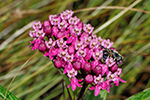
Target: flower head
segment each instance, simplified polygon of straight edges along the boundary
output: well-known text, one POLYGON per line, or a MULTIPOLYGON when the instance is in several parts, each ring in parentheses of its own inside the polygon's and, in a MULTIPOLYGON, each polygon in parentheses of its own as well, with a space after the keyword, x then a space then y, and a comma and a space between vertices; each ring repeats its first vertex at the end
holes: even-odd
POLYGON ((56 44, 56 41, 53 41, 51 37, 49 40, 50 41, 45 41, 45 43, 48 49, 49 49, 53 48, 56 44))
POLYGON ((61 18, 61 19, 66 20, 70 18, 70 16, 71 18, 74 12, 70 10, 67 10, 65 11, 64 12, 60 14, 61 18))
POLYGON ((66 29, 68 25, 67 21, 64 20, 58 24, 58 28, 63 31, 64 30, 66 29))
POLYGON ((68 23, 69 21, 69 24, 73 25, 77 25, 77 23, 81 20, 79 19, 75 16, 76 17, 73 17, 69 18, 68 23))
POLYGON ((120 78, 120 77, 122 70, 119 66, 119 65, 122 61, 122 57, 118 60, 116 57, 117 53, 119 55, 115 48, 112 48, 113 42, 111 42, 108 38, 107 40, 92 34, 94 27, 93 27, 89 24, 84 24, 80 20, 80 19, 73 15, 74 12, 70 10, 66 10, 58 15, 49 15, 49 20, 45 20, 42 25, 41 21, 35 22, 34 21, 32 28, 33 28, 29 33, 30 37, 34 39, 31 43, 30 47, 32 47, 32 50, 37 50, 37 49, 44 54, 44 56, 48 57, 54 62, 54 66, 60 70, 70 79, 70 83, 67 88, 72 87, 73 92, 75 90, 77 86, 82 87, 83 86, 78 83, 81 82, 86 82, 84 84, 89 85, 87 84, 93 85, 88 89, 94 90, 95 88, 95 97, 99 94, 101 90, 107 90, 108 93, 109 91, 112 83, 117 86, 119 85, 119 81, 123 82, 123 83, 127 82, 120 78))
POLYGON ((71 78, 71 83, 68 85, 68 89, 71 85, 72 87, 73 92, 76 88, 76 86, 81 87, 83 86, 78 83, 79 80, 76 78, 71 78))
POLYGON ((113 44, 114 43, 109 40, 110 39, 105 40, 105 38, 102 42, 102 46, 106 48, 110 48, 113 44))
POLYGON ((85 32, 91 35, 91 34, 93 31, 94 27, 93 27, 89 24, 84 24, 83 29, 85 32))
POLYGON ((36 38, 36 31, 34 30, 29 32, 30 37, 35 38, 36 38))
POLYGON ((68 75, 67 73, 67 75, 69 78, 73 78, 77 75, 77 71, 73 68, 71 70, 67 70, 68 75))
POLYGON ((43 27, 42 26, 42 25, 40 21, 36 22, 33 22, 33 27, 32 25, 33 29, 38 30, 43 27))

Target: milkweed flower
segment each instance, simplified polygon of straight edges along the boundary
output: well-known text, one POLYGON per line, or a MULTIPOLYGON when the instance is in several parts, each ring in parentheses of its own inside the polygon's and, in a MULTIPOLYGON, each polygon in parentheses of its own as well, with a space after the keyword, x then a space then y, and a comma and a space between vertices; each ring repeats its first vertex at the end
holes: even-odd
POLYGON ((70 82, 70 83, 67 88, 72 87, 73 92, 77 87, 83 87, 82 84, 83 82, 92 86, 88 89, 95 90, 95 97, 99 94, 101 90, 107 90, 108 94, 110 89, 113 85, 118 86, 120 81, 121 82, 123 83, 127 82, 120 78, 120 77, 122 70, 118 65, 122 62, 122 58, 121 55, 116 52, 116 49, 112 47, 113 43, 108 39, 104 39, 101 37, 96 37, 98 36, 92 34, 94 27, 93 27, 89 24, 83 24, 77 16, 73 16, 74 12, 70 10, 66 10, 58 15, 49 15, 49 19, 45 20, 42 24, 40 21, 36 22, 34 22, 32 27, 33 29, 29 32, 29 36, 34 39, 30 43, 30 47, 32 47, 32 50, 37 50, 37 49, 41 52, 47 57, 54 62, 54 66, 58 69, 61 69, 65 75, 69 78, 70 82), (120 59, 116 60, 117 58, 119 55, 120 59))

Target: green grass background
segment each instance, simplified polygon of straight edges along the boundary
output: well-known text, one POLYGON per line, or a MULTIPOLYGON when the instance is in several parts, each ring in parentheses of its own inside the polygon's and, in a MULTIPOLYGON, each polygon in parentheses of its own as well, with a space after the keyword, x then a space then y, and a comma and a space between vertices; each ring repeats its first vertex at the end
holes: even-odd
MULTIPOLYGON (((67 9, 70 9, 75 11, 81 9, 93 7, 108 6, 114 6, 127 7, 131 5, 136 0, 0 0, 0 85, 7 88, 11 80, 25 61, 31 57, 37 51, 33 51, 29 47, 31 39, 28 34, 31 29, 32 21, 40 20, 41 21, 48 20, 48 16, 51 14, 58 14, 62 12, 67 9), (2 47, 2 46, 5 42, 7 44, 2 47)), ((120 83, 119 87, 114 87, 110 89, 110 93, 106 96, 108 100, 118 100, 125 99, 149 87, 150 85, 150 27, 150 14, 142 12, 128 10, 128 11, 109 25, 108 25, 100 31, 96 33, 97 35, 103 37, 101 38, 109 39, 114 42, 114 47, 119 50, 120 54, 124 56, 124 63, 120 66, 123 70, 121 76, 121 78, 127 81, 127 83, 120 83)), ((54 100, 63 99, 62 78, 61 74, 57 70, 52 63, 48 58, 44 57, 42 53, 38 53, 25 65, 13 82, 10 87, 9 91, 15 95, 21 100, 54 100)), ((115 17, 119 13, 124 9, 97 9, 93 10, 88 10, 79 12, 73 15, 81 19, 84 23, 89 23, 97 29, 108 21, 115 17)), ((147 11, 150 11, 150 0, 139 0, 140 2, 134 6, 134 8, 147 11)), ((66 88, 65 93, 66 98, 68 97, 66 88)))

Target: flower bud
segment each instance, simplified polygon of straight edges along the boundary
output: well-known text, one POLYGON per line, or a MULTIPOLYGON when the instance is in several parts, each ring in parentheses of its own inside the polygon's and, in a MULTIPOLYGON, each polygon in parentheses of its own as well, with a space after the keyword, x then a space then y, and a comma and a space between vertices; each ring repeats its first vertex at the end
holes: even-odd
POLYGON ((75 50, 74 46, 72 45, 71 44, 68 48, 69 55, 70 54, 74 54, 75 50))
POLYGON ((81 62, 77 61, 73 63, 73 65, 74 69, 79 70, 80 70, 81 66, 81 62))
POLYGON ((44 26, 44 30, 46 34, 47 35, 51 35, 51 27, 49 26, 45 27, 44 26))
POLYGON ((98 65, 99 66, 96 66, 93 70, 96 74, 97 75, 101 73, 102 71, 102 67, 98 65))
POLYGON ((56 37, 58 33, 58 31, 59 31, 57 27, 52 27, 52 35, 54 35, 56 37))
POLYGON ((112 72, 113 72, 117 71, 118 67, 118 65, 116 64, 114 65, 110 68, 112 72))
POLYGON ((88 74, 85 78, 85 82, 89 84, 91 84, 92 83, 94 79, 92 75, 90 74, 88 74))
POLYGON ((44 28, 43 28, 45 33, 47 34, 45 35, 51 35, 51 25, 49 21, 47 20, 43 22, 43 24, 44 28))
POLYGON ((43 25, 44 27, 51 26, 50 21, 47 20, 43 22, 43 25))
POLYGON ((60 59, 56 59, 54 62, 55 67, 59 69, 62 67, 62 63, 60 59))
POLYGON ((63 37, 64 35, 64 33, 62 32, 58 32, 56 36, 57 39, 59 39, 63 37))
POLYGON ((102 83, 102 89, 106 89, 108 87, 107 82, 108 81, 106 81, 102 83))
POLYGON ((80 23, 79 21, 77 25, 79 28, 83 28, 83 24, 80 20, 80 23))
POLYGON ((91 70, 91 64, 90 63, 86 63, 84 66, 84 70, 87 72, 90 72, 91 70))
POLYGON ((39 51, 44 52, 45 52, 47 48, 46 47, 45 43, 41 43, 40 45, 39 43, 39 51))

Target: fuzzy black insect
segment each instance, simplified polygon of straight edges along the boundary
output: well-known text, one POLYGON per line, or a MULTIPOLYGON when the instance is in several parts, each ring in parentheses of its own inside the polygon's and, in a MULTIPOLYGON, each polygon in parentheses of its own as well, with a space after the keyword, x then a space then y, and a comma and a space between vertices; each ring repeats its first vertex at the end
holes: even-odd
POLYGON ((108 58, 113 58, 114 61, 118 64, 119 64, 123 61, 123 57, 116 51, 111 49, 103 48, 104 50, 103 51, 103 55, 101 59, 99 60, 103 63, 105 63, 107 58, 110 57, 108 58))

